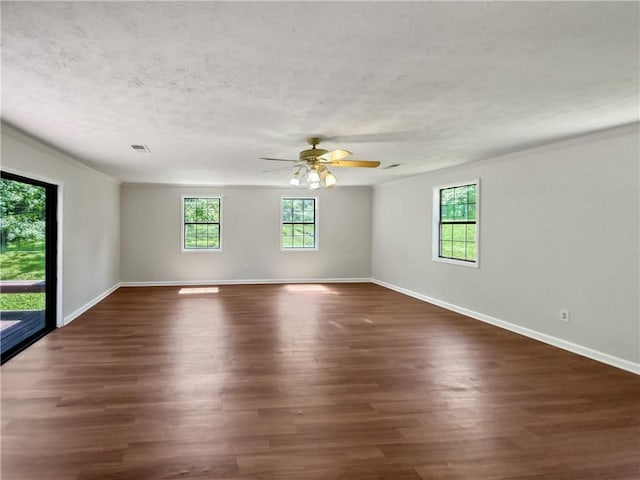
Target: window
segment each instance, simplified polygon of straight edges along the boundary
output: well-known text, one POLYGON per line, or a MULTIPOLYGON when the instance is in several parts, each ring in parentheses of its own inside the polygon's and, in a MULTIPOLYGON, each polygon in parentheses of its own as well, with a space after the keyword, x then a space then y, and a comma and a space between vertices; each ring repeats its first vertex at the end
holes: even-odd
POLYGON ((478 267, 478 220, 479 180, 468 182, 443 186, 434 188, 433 229, 433 260, 478 267))
POLYGON ((281 249, 306 249, 310 250, 317 249, 317 198, 281 198, 281 249))
POLYGON ((221 251, 221 197, 202 197, 184 196, 182 208, 183 216, 182 243, 182 251, 221 251))

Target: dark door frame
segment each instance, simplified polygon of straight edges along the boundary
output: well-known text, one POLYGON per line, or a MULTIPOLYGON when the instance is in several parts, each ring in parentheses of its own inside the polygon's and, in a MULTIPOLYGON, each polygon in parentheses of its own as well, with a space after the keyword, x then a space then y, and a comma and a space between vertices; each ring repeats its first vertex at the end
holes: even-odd
POLYGON ((58 239, 58 223, 57 219, 58 205, 58 185, 22 176, 2 170, 0 174, 1 178, 41 187, 45 189, 45 280, 45 328, 10 348, 0 356, 2 364, 56 328, 57 324, 57 307, 58 291, 57 287, 58 239))

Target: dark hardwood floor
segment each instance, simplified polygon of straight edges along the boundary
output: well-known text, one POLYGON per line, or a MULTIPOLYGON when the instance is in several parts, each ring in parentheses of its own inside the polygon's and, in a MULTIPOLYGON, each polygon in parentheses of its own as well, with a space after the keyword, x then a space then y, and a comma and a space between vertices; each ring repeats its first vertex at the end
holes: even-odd
POLYGON ((627 480, 640 478, 640 377, 438 308, 372 284, 329 284, 325 285, 248 285, 208 287, 211 291, 176 287, 122 288, 66 327, 56 330, 2 366, 2 420, 1 471, 3 480, 111 479, 328 480, 414 479, 627 480))

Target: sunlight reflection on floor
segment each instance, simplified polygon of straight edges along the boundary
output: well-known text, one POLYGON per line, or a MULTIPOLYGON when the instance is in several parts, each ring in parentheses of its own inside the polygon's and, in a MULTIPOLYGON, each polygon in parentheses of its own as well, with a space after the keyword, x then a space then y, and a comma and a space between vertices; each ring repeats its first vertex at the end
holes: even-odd
POLYGON ((317 293, 338 294, 335 290, 324 285, 316 284, 292 284, 290 285, 285 285, 284 288, 285 290, 293 292, 310 292, 317 293))
POLYGON ((199 294, 216 293, 220 292, 218 287, 184 287, 177 292, 180 294, 199 294))

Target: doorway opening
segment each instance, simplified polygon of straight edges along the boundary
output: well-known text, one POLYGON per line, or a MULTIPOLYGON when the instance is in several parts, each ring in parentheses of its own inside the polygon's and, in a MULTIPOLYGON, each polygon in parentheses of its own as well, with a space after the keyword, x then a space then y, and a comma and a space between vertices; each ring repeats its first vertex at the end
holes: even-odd
POLYGON ((0 355, 2 364, 56 328, 57 291, 56 287, 57 235, 57 186, 52 184, 2 171, 0 175, 0 355))

